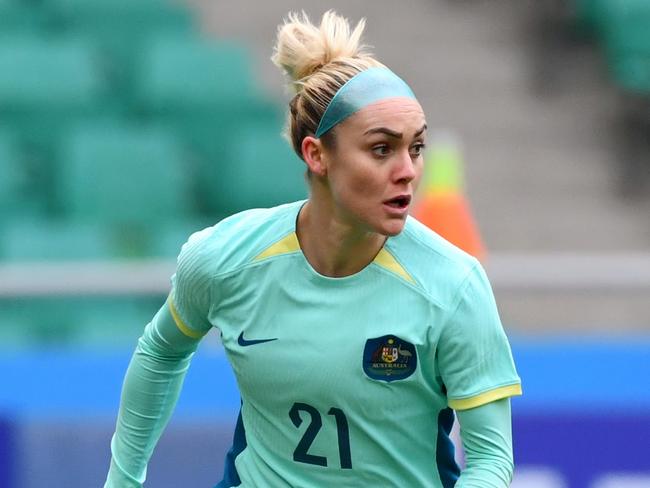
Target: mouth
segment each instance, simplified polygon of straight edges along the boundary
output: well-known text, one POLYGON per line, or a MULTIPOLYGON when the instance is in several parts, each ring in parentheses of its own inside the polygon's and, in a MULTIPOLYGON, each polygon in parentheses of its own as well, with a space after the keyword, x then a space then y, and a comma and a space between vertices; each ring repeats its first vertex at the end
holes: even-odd
POLYGON ((411 195, 406 194, 402 195, 399 195, 391 199, 382 202, 386 205, 390 207, 398 210, 402 210, 406 209, 409 205, 411 201, 411 195))

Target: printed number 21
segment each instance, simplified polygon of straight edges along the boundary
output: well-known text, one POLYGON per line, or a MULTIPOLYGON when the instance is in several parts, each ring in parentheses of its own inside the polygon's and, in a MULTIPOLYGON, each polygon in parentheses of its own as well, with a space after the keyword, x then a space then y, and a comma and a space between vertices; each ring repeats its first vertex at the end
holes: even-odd
MULTIPOLYGON (((327 467, 327 457, 309 454, 308 451, 317 434, 322 427, 322 420, 321 415, 317 409, 310 405, 303 403, 294 403, 288 414, 295 427, 299 427, 302 423, 302 419, 300 415, 300 411, 308 413, 311 420, 303 436, 294 451, 293 457, 294 461, 317 465, 327 467)), ((352 469, 350 446, 349 431, 347 419, 343 411, 339 408, 331 407, 327 414, 334 416, 337 428, 340 463, 342 469, 352 469)))

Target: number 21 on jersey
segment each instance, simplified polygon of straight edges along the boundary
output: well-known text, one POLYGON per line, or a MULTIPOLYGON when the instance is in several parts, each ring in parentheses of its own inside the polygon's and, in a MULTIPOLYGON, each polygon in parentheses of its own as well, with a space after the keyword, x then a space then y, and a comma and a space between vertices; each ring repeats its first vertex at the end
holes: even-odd
MULTIPOLYGON (((308 450, 319 432, 323 426, 322 417, 319 411, 314 407, 305 403, 295 402, 289 412, 289 416, 295 427, 299 428, 303 421, 300 412, 305 412, 309 417, 310 422, 294 451, 293 456, 294 461, 326 467, 328 466, 328 461, 326 457, 312 454, 309 454, 308 450)), ((349 430, 347 418, 342 410, 333 406, 326 414, 333 416, 335 420, 337 429, 340 464, 342 469, 352 469, 352 464, 350 448, 349 430)))

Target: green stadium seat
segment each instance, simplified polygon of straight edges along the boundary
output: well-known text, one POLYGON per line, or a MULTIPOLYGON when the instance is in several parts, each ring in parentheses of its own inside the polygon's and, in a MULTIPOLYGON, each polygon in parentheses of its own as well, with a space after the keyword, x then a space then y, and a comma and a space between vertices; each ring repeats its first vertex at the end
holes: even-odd
POLYGON ((15 352, 17 349, 30 347, 33 343, 31 335, 30 324, 25 315, 15 308, 13 302, 5 297, 0 303, 0 354, 6 351, 15 352))
MULTIPOLYGON (((145 51, 134 91, 134 104, 144 117, 163 121, 182 135, 197 162, 203 166, 219 168, 228 163, 228 145, 233 133, 255 121, 280 128, 283 124, 283 110, 279 104, 261 95, 254 83, 249 54, 243 46, 237 44, 205 40, 170 38, 161 38, 153 41, 145 51)), ((225 208, 215 207, 211 190, 204 185, 198 196, 202 211, 215 217, 221 217, 225 208)))
POLYGON ((598 37, 602 36, 602 30, 607 20, 608 15, 607 8, 607 0, 574 0, 573 5, 575 16, 576 26, 580 32, 598 37))
POLYGON ((0 37, 0 126, 10 127, 18 139, 24 155, 25 172, 29 177, 28 193, 37 194, 41 200, 52 201, 51 183, 53 176, 50 162, 57 140, 65 129, 71 125, 87 119, 108 116, 113 113, 103 97, 107 83, 95 51, 86 43, 77 39, 49 39, 18 35, 0 37))
POLYGON ((7 329, 3 332, 8 335, 7 339, 11 340, 18 346, 22 345, 31 347, 36 346, 58 346, 71 341, 76 325, 74 317, 74 310, 69 301, 58 297, 37 298, 21 297, 11 300, 5 307, 4 315, 8 317, 8 321, 12 327, 21 326, 20 332, 7 329))
POLYGON ((625 90, 633 93, 650 94, 650 3, 646 0, 605 0, 608 12, 607 20, 604 26, 604 38, 608 62, 615 81, 625 90))
POLYGON ((63 127, 84 117, 97 115, 103 101, 103 95, 107 86, 105 77, 95 50, 81 39, 62 39, 54 40, 21 35, 0 38, 0 124, 12 127, 25 143, 36 146, 47 152, 52 149, 51 143, 58 137, 63 127))
POLYGON ((191 109, 212 110, 248 102, 255 98, 255 88, 253 81, 250 56, 247 50, 240 44, 201 39, 163 37, 153 40, 144 51, 136 88, 137 102, 147 110, 161 112, 173 110, 181 111, 191 109))
POLYGON ((80 112, 95 107, 106 86, 97 54, 93 47, 80 39, 50 39, 21 35, 0 37, 0 104, 2 115, 25 111, 64 110, 68 112, 80 112))
POLYGON ((620 55, 617 59, 613 60, 611 67, 614 79, 624 90, 631 93, 647 95, 650 94, 650 57, 635 55, 620 55))
POLYGON ((113 299, 109 298, 95 299, 82 310, 79 317, 81 328, 76 335, 76 340, 81 345, 87 347, 108 348, 115 347, 122 348, 126 347, 134 348, 145 327, 150 321, 164 302, 166 297, 162 296, 152 298, 148 297, 113 299))
POLYGON ((137 36, 149 33, 153 30, 187 31, 195 28, 194 18, 189 8, 180 1, 168 0, 40 0, 44 11, 50 16, 50 20, 55 26, 68 30, 78 30, 107 37, 132 36, 137 36))
POLYGON ((11 214, 9 218, 1 220, 0 229, 0 262, 37 262, 82 261, 141 258, 142 259, 176 259, 182 246, 193 233, 215 224, 219 219, 211 221, 194 219, 173 223, 160 223, 150 226, 110 226, 87 222, 82 222, 16 218, 16 214, 11 214))
POLYGON ((0 223, 13 219, 30 219, 43 214, 47 203, 41 193, 30 187, 30 179, 34 177, 30 173, 28 165, 18 140, 10 131, 0 129, 0 223))
POLYGON ((168 0, 43 0, 44 7, 55 29, 70 34, 80 35, 92 41, 101 51, 116 89, 121 92, 130 84, 133 70, 139 61, 140 48, 151 36, 160 34, 191 35, 197 31, 192 13, 186 6, 179 2, 168 0))
POLYGON ((192 214, 191 176, 183 148, 173 133, 159 128, 130 125, 103 125, 79 127, 62 140, 59 156, 59 195, 64 213, 68 219, 127 226, 133 225, 133 233, 137 236, 140 226, 155 225, 159 223, 179 220, 192 214))
POLYGON ((34 32, 42 28, 44 19, 41 9, 35 7, 22 0, 0 0, 0 36, 10 33, 34 32))
POLYGON ((23 297, 9 300, 5 298, 0 305, 0 349, 17 348, 52 347, 63 348, 95 347, 99 349, 133 347, 144 328, 164 301, 164 297, 145 297, 141 298, 121 297, 54 297, 23 297))
POLYGON ((5 218, 13 212, 17 211, 20 205, 21 183, 21 178, 20 171, 21 167, 20 160, 16 143, 10 135, 6 133, 0 132, 0 219, 5 218))
POLYGON ((82 260, 105 259, 113 257, 117 254, 115 250, 116 246, 115 239, 110 229, 95 223, 62 222, 49 220, 21 219, 13 219, 0 226, 0 260, 9 261, 30 261, 82 260))
POLYGON ((231 212, 256 207, 267 207, 307 197, 306 183, 304 177, 306 166, 296 155, 280 134, 280 126, 263 124, 250 124, 240 127, 233 132, 229 141, 227 158, 220 165, 212 164, 206 165, 201 181, 205 183, 204 193, 210 196, 212 206, 231 212))
POLYGON ((78 345, 82 347, 95 347, 103 349, 112 348, 134 348, 138 339, 142 334, 144 329, 164 302, 165 296, 157 297, 90 297, 74 299, 77 303, 76 316, 76 326, 74 336, 70 338, 78 345))
MULTIPOLYGON (((235 107, 225 107, 221 110, 187 110, 157 115, 151 115, 151 119, 165 121, 166 125, 181 136, 189 151, 197 174, 196 199, 198 208, 202 215, 209 215, 212 220, 221 218, 229 210, 214 205, 215 201, 210 181, 206 180, 206 175, 212 176, 219 173, 221 167, 231 164, 230 142, 235 132, 241 128, 257 121, 279 130, 284 124, 282 109, 277 104, 262 101, 243 104, 235 107)), ((246 144, 253 144, 249 139, 246 144)))

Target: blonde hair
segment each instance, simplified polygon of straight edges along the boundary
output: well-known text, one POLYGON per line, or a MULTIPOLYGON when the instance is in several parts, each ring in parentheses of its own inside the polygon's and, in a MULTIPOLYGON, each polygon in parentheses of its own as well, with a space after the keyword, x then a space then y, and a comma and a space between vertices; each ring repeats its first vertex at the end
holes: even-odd
MULTIPOLYGON (((363 18, 352 31, 347 19, 330 10, 323 15, 320 26, 313 25, 305 14, 290 13, 287 20, 278 29, 277 41, 272 59, 275 64, 286 72, 296 93, 289 105, 287 136, 298 156, 302 158, 301 143, 306 136, 313 136, 328 105, 338 90, 355 75, 370 68, 384 66, 368 53, 366 46, 361 44, 361 37, 366 23, 363 18)), ((332 130, 321 136, 325 144, 334 144, 332 130)))

